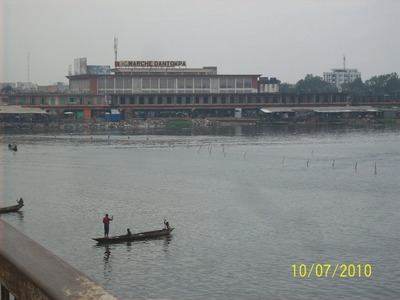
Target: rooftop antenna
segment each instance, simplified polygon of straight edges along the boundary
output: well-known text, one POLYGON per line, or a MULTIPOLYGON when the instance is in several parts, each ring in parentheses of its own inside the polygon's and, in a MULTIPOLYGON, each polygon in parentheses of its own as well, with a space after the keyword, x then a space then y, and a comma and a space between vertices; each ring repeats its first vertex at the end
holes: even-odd
POLYGON ((346 59, 344 53, 343 55, 343 67, 345 70, 345 61, 346 59))
POLYGON ((118 38, 116 37, 114 37, 114 47, 115 57, 115 61, 117 61, 118 45, 118 38))
POLYGON ((28 51, 27 58, 27 81, 29 84, 30 80, 30 54, 28 51))

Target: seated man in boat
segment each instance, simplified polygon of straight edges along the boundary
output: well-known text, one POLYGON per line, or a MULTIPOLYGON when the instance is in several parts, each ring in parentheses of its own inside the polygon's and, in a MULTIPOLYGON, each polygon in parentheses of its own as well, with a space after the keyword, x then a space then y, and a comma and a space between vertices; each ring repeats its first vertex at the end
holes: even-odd
POLYGON ((18 203, 20 207, 24 206, 24 202, 22 196, 18 201, 17 199, 17 203, 18 203))
POLYGON ((131 232, 129 228, 127 230, 127 235, 126 233, 127 237, 129 237, 131 236, 131 232))
POLYGON ((169 222, 165 220, 164 221, 165 226, 164 229, 169 230, 170 230, 169 222))

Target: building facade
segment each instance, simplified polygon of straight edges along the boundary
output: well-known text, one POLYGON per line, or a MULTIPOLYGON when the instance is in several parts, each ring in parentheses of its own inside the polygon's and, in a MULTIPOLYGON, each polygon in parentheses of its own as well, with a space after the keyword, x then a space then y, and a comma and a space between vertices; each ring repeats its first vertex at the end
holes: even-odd
POLYGON ((256 93, 258 90, 258 82, 259 74, 243 75, 221 75, 217 74, 217 67, 186 68, 186 61, 115 61, 116 67, 108 74, 83 71, 67 76, 69 80, 70 93, 85 94, 89 93, 101 95, 126 94, 193 94, 230 93, 256 93))
POLYGON ((323 77, 324 81, 329 82, 333 84, 337 87, 339 88, 343 83, 350 83, 354 81, 358 78, 361 78, 361 73, 356 69, 352 69, 342 68, 340 69, 332 69, 332 72, 325 72, 323 73, 323 77))

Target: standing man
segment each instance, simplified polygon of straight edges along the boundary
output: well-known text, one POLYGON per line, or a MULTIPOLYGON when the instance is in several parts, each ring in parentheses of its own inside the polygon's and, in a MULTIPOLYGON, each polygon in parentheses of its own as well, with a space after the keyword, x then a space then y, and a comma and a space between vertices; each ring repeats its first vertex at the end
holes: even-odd
POLYGON ((109 227, 110 221, 114 220, 113 219, 113 216, 110 218, 107 213, 103 219, 104 229, 104 236, 108 238, 109 231, 109 227))

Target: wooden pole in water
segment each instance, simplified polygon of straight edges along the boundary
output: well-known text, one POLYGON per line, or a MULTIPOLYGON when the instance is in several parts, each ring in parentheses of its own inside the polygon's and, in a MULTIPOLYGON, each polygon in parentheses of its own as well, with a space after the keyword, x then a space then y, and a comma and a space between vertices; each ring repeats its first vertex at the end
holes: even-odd
POLYGON ((285 156, 284 156, 282 161, 282 165, 283 165, 285 160, 285 156))
POLYGON ((376 176, 377 172, 377 166, 375 161, 374 173, 376 176))
POLYGON ((309 166, 309 158, 307 161, 307 169, 309 166))
POLYGON ((246 157, 247 151, 246 151, 243 158, 244 158, 245 161, 246 157))
POLYGON ((355 167, 355 171, 357 171, 357 163, 356 161, 355 167))
POLYGON ((335 159, 334 161, 333 159, 332 168, 334 168, 335 163, 335 159))

